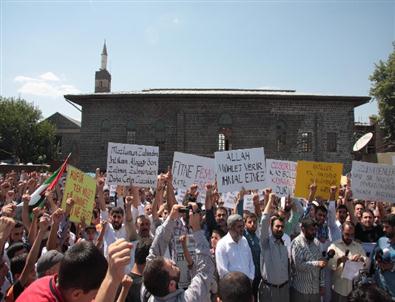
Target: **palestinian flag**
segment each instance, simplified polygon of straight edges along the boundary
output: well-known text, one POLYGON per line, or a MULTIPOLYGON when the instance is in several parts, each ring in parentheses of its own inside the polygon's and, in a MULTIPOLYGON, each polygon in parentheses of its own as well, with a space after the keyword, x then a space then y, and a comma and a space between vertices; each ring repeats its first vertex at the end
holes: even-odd
POLYGON ((43 201, 45 198, 45 194, 47 190, 51 191, 56 186, 63 174, 66 169, 68 160, 71 154, 72 153, 70 153, 60 168, 57 169, 43 184, 32 193, 31 198, 29 202, 29 207, 32 208, 39 206, 43 201))

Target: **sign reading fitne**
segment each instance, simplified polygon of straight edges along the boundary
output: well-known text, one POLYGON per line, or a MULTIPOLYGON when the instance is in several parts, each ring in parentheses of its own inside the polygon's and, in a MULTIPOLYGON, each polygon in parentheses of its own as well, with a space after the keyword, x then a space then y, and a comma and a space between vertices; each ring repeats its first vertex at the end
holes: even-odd
POLYGON ((230 150, 232 151, 215 152, 215 165, 218 189, 220 193, 238 191, 243 188, 248 189, 256 189, 264 187, 265 183, 265 176, 266 172, 264 150, 263 148, 252 148, 253 149, 230 150))

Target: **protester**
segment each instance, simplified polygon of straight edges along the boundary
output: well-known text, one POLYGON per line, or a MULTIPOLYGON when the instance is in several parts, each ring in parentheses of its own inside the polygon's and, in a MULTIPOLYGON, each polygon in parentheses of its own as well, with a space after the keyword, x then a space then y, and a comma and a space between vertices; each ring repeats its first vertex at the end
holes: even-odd
POLYGON ((273 216, 275 209, 274 203, 276 198, 275 194, 271 193, 268 201, 262 215, 261 228, 262 261, 261 265, 262 279, 259 286, 259 297, 258 301, 289 302, 289 278, 290 274, 289 267, 290 263, 287 250, 282 239, 284 233, 285 223, 282 217, 277 216, 273 216))
POLYGON ((360 262, 363 264, 363 268, 367 269, 368 261, 366 254, 362 246, 354 240, 355 227, 351 222, 345 221, 342 226, 342 239, 336 241, 329 246, 327 253, 333 252, 333 258, 329 259, 328 265, 334 272, 332 279, 332 287, 333 291, 332 298, 332 302, 346 302, 349 294, 351 293, 353 286, 353 281, 342 277, 343 270, 345 269, 346 262, 352 261, 355 262, 360 262))
POLYGON ((251 301, 256 294, 254 301, 348 301, 360 301, 366 294, 366 300, 387 301, 386 293, 395 297, 395 218, 389 203, 371 200, 354 200, 350 182, 341 187, 337 198, 337 185, 329 189, 329 199, 321 198, 323 190, 320 182, 309 183, 307 199, 271 194, 276 188, 267 188, 258 191, 241 189, 235 203, 220 196, 216 182, 203 185, 193 184, 176 199, 172 172, 169 168, 167 173, 159 173, 156 187, 120 186, 116 187, 106 185, 108 178, 105 172, 99 171, 96 176, 96 204, 91 217, 74 218, 78 210, 75 198, 63 198, 64 180, 60 179, 56 185, 39 196, 41 202, 30 205, 37 197, 36 191, 50 175, 46 173, 28 172, 19 173, 11 172, 0 177, 0 249, 3 256, 0 260, 0 301, 81 301, 107 302, 152 301, 251 301), (342 274, 352 264, 362 269, 347 280, 342 274), (246 194, 252 194, 253 205, 243 204, 248 199, 246 194), (365 286, 368 282, 378 286, 365 286))
POLYGON ((327 266, 327 261, 322 258, 322 254, 320 248, 320 242, 315 238, 317 223, 309 217, 302 220, 301 225, 302 233, 295 238, 292 242, 291 248, 292 256, 292 261, 294 269, 294 277, 292 282, 291 301, 298 302, 308 301, 313 302, 320 302, 320 296, 324 295, 325 282, 323 268, 327 266))
POLYGON ((245 274, 253 281, 255 274, 255 269, 253 260, 251 250, 245 237, 243 237, 244 225, 243 219, 239 214, 234 214, 228 217, 227 223, 229 231, 227 235, 225 236, 218 242, 216 250, 216 262, 218 273, 220 278, 223 278, 227 273, 235 271, 241 272, 245 274))
POLYGON ((148 297, 148 301, 207 301, 209 297, 210 286, 214 271, 214 266, 210 255, 208 243, 200 226, 200 215, 196 213, 190 213, 189 223, 193 231, 193 236, 197 245, 195 268, 192 277, 191 283, 186 290, 178 288, 178 284, 180 276, 180 269, 169 259, 163 257, 166 249, 169 243, 179 215, 179 210, 183 205, 174 205, 169 216, 163 224, 158 229, 147 259, 147 263, 143 274, 144 282, 143 297, 148 297))
POLYGON ((220 281, 219 286, 219 295, 218 302, 239 302, 241 301, 246 302, 252 302, 254 301, 251 283, 249 278, 244 274, 240 272, 230 272, 220 281))

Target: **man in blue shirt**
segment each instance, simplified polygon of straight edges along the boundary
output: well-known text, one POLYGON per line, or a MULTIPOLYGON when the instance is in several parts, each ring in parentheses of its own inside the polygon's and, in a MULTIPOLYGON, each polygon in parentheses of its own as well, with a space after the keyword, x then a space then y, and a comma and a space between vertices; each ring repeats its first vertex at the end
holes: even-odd
POLYGON ((395 297, 395 214, 388 214, 382 221, 383 230, 386 235, 378 240, 377 246, 374 252, 374 256, 376 272, 375 276, 377 281, 380 286, 384 289, 393 297, 395 297))
POLYGON ((257 226, 257 215, 254 213, 246 213, 244 215, 245 229, 243 235, 247 240, 251 251, 255 268, 255 274, 252 286, 253 286, 253 294, 255 298, 255 301, 257 301, 257 297, 258 287, 261 279, 260 264, 260 255, 261 251, 260 244, 260 240, 256 234, 257 226))

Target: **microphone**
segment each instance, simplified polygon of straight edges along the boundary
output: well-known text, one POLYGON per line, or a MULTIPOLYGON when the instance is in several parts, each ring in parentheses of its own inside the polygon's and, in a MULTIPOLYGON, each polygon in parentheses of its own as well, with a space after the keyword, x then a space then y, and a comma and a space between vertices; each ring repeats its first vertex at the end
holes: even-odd
POLYGON ((331 249, 326 253, 326 258, 325 256, 326 261, 328 261, 335 256, 336 252, 335 254, 335 250, 331 249))

